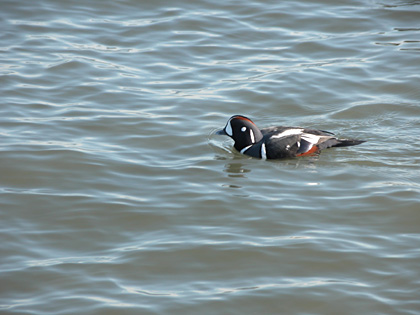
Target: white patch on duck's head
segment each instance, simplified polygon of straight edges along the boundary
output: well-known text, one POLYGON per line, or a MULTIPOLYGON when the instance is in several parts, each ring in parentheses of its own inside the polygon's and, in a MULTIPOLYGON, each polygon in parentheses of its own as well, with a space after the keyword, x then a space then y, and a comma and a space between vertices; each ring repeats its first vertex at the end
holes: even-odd
MULTIPOLYGON (((250 138, 252 143, 255 143, 255 137, 254 133, 252 129, 250 129, 249 130, 250 138)), ((246 132, 248 129, 246 126, 243 126, 241 129, 242 132, 246 132)))
POLYGON ((255 138, 254 133, 252 129, 250 129, 250 135, 252 144, 253 143, 255 143, 255 138))
POLYGON ((227 123, 225 129, 226 134, 231 137, 233 136, 233 131, 231 125, 231 118, 227 123))

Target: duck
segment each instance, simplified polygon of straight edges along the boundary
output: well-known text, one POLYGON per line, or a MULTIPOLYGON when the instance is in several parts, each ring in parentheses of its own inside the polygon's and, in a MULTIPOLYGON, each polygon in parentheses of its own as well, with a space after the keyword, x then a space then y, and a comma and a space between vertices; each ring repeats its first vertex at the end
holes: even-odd
POLYGON ((233 139, 234 143, 234 148, 242 154, 256 158, 265 159, 278 159, 299 157, 313 155, 318 153, 322 150, 333 147, 344 147, 357 145, 366 142, 365 140, 349 139, 339 139, 332 132, 308 128, 298 127, 277 126, 259 129, 255 123, 250 118, 240 115, 233 115, 227 122, 224 128, 215 133, 219 135, 226 135, 233 139))

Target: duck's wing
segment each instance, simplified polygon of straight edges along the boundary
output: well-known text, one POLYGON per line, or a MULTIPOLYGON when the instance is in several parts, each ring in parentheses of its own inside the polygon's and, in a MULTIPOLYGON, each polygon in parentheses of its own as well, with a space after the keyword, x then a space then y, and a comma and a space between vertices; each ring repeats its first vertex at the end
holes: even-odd
POLYGON ((285 135, 281 137, 272 136, 268 136, 263 140, 264 142, 262 146, 264 147, 266 154, 267 159, 274 159, 294 157, 297 155, 301 145, 301 135, 297 134, 288 134, 290 135, 285 135))
POLYGON ((273 127, 270 127, 261 129, 261 131, 264 136, 268 135, 281 134, 285 132, 286 132, 290 134, 295 133, 306 133, 315 135, 326 136, 334 136, 334 133, 327 131, 308 128, 299 127, 283 126, 277 126, 273 127))
POLYGON ((332 133, 328 131, 307 128, 293 127, 286 127, 281 126, 275 127, 265 128, 261 130, 264 136, 263 141, 265 141, 265 147, 267 154, 267 158, 281 158, 299 156, 309 155, 324 149, 332 147, 351 146, 366 142, 362 140, 346 139, 339 139, 332 133))
POLYGON ((324 131, 300 128, 288 128, 284 129, 276 129, 277 132, 274 132, 267 135, 266 145, 269 149, 267 150, 272 154, 269 154, 269 158, 276 158, 300 156, 312 154, 322 149, 336 145, 339 143, 337 139, 329 133, 324 132, 324 131), (276 157, 271 157, 270 155, 274 155, 276 157))

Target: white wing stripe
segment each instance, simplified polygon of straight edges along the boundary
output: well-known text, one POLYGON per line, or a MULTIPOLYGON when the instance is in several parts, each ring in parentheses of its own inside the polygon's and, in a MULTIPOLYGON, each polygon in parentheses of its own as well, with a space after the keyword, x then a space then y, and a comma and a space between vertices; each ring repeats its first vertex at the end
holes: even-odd
POLYGON ((314 134, 303 133, 301 136, 301 138, 311 143, 312 144, 317 144, 319 141, 321 137, 322 136, 312 135, 314 134))
POLYGON ((302 134, 303 129, 288 129, 279 134, 271 136, 273 137, 271 138, 281 138, 294 135, 298 135, 302 134))

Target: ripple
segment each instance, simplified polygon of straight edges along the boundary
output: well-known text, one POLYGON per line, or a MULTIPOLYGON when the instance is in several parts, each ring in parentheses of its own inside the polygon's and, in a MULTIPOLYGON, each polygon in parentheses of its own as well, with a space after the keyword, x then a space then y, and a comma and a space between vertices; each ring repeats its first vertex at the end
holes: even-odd
POLYGON ((107 257, 102 256, 98 257, 63 257, 51 259, 37 260, 33 260, 27 261, 27 265, 31 267, 46 267, 63 264, 79 264, 106 263, 111 262, 116 258, 112 257, 107 257))

